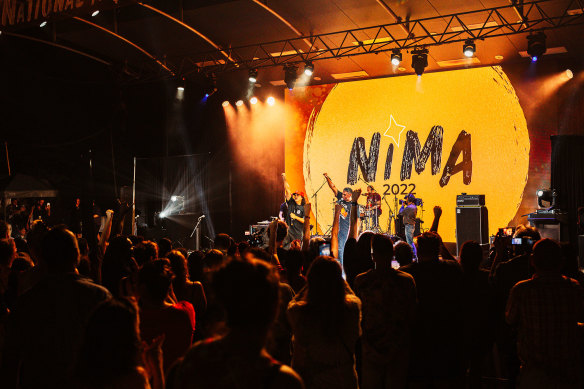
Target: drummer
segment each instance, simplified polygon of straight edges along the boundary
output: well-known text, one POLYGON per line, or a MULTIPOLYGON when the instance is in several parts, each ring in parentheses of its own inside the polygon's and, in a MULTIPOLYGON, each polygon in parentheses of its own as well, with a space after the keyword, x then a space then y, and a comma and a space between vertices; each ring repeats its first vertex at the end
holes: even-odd
POLYGON ((375 190, 372 185, 367 185, 367 193, 362 195, 367 196, 365 209, 367 214, 370 218, 371 222, 370 229, 379 229, 379 217, 382 213, 381 206, 381 196, 375 190))

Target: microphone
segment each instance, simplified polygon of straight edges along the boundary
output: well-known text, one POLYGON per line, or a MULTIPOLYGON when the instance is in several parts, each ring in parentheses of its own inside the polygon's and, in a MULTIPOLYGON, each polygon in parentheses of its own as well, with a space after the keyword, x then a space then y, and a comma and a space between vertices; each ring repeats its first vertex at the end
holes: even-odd
POLYGON ((205 217, 204 213, 203 215, 202 215, 197 219, 201 220, 199 219, 204 219, 205 217))

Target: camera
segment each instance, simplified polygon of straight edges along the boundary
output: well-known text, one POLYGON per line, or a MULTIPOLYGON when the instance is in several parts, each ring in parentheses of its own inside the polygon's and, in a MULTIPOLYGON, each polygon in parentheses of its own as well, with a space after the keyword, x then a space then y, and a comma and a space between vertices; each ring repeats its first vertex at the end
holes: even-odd
POLYGON ((325 242, 320 242, 318 246, 318 252, 319 256, 330 256, 331 254, 331 246, 330 242, 325 242))

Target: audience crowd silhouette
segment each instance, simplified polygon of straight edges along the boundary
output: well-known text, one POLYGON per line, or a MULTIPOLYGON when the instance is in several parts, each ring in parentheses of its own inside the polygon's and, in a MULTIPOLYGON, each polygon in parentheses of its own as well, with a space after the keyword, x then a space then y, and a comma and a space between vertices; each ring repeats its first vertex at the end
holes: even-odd
POLYGON ((98 233, 94 223, 85 223, 78 200, 68 225, 49 226, 50 207, 39 201, 30 212, 13 202, 7 209, 8 222, 0 222, 0 389, 20 389, 248 388, 365 389, 414 388, 583 388, 584 275, 579 271, 573 249, 541 236, 533 227, 518 228, 515 234, 525 244, 511 245, 510 237, 497 236, 491 251, 474 241, 465 242, 456 256, 449 252, 437 231, 442 210, 435 206, 432 227, 416 237, 416 249, 395 237, 358 229, 358 210, 352 209, 348 223, 340 225, 339 216, 346 207, 355 207, 361 190, 344 193, 346 204, 335 206, 329 255, 318 255, 326 241, 310 234, 311 204, 295 192, 297 213, 304 216, 291 237, 286 222, 275 220, 268 226, 266 247, 252 247, 246 242, 235 242, 228 234, 217 234, 212 250, 188 252, 165 237, 156 242, 122 234, 127 204, 115 212, 108 210, 98 233))

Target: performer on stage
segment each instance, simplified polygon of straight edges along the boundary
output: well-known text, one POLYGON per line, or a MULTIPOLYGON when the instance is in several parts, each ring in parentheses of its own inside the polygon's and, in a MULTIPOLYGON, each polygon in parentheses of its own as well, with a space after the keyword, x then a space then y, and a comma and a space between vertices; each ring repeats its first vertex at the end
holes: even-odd
POLYGON ((286 218, 286 222, 289 226, 288 230, 288 234, 283 243, 285 248, 287 249, 292 241, 297 240, 302 240, 303 236, 304 214, 305 194, 301 190, 292 193, 284 172, 282 176, 284 184, 286 201, 288 208, 288 214, 286 218))
POLYGON ((371 221, 370 229, 379 229, 379 216, 382 212, 381 207, 381 197, 375 190, 372 185, 367 185, 367 193, 362 195, 367 196, 367 201, 366 210, 371 221))
POLYGON ((415 222, 417 214, 417 207, 415 203, 415 196, 410 193, 407 197, 400 210, 399 214, 403 216, 403 220, 405 231, 406 242, 411 245, 416 254, 416 249, 413 240, 414 231, 415 227, 415 222))
POLYGON ((343 255, 344 249, 348 236, 350 224, 350 217, 352 201, 352 189, 349 187, 344 188, 342 193, 339 191, 330 178, 327 173, 322 173, 326 179, 329 186, 335 195, 338 202, 342 207, 339 218, 338 247, 338 254, 342 266, 343 262, 343 255))

